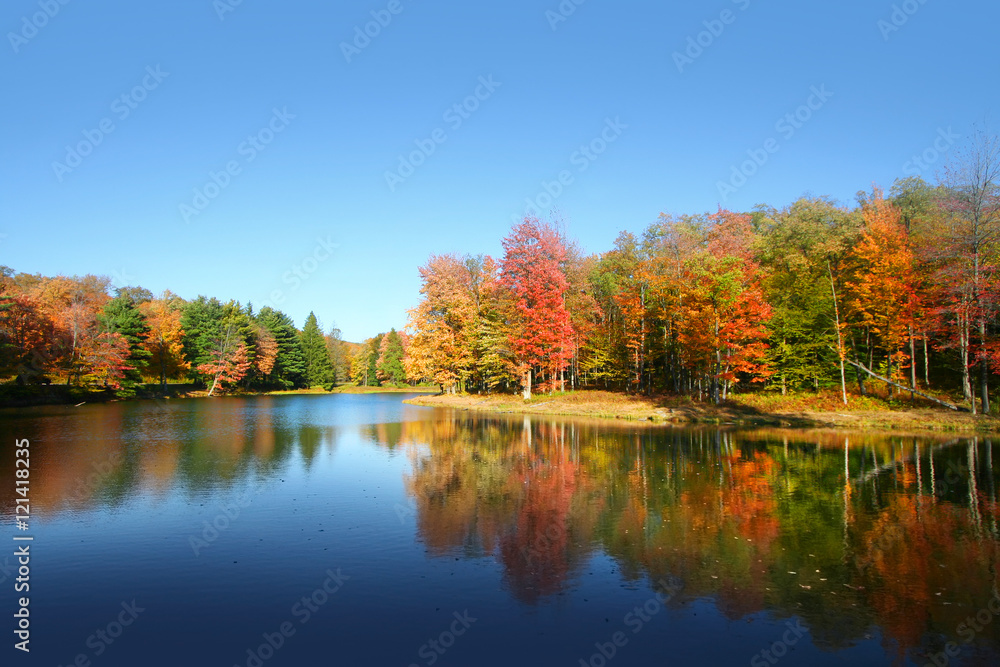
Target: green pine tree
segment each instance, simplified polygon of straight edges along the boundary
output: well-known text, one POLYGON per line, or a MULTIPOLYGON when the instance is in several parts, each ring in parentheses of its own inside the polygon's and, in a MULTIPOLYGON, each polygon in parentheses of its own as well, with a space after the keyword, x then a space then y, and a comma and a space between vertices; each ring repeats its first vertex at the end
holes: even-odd
POLYGON ((306 365, 305 358, 298 332, 290 318, 281 312, 266 306, 260 310, 257 316, 257 321, 268 329, 274 337, 278 347, 277 359, 269 379, 274 385, 289 389, 306 387, 308 382, 306 372, 306 365))
POLYGON ((303 329, 300 339, 304 357, 307 381, 309 386, 328 385, 335 382, 335 376, 333 367, 324 337, 313 312, 310 312, 303 329))
POLYGON ((141 313, 137 308, 132 296, 128 293, 120 293, 120 295, 109 301, 105 306, 102 313, 98 315, 98 322, 107 333, 119 333, 128 341, 130 349, 128 364, 132 367, 125 374, 118 393, 126 396, 135 394, 135 388, 142 383, 142 372, 152 354, 143 347, 144 334, 149 330, 141 313))

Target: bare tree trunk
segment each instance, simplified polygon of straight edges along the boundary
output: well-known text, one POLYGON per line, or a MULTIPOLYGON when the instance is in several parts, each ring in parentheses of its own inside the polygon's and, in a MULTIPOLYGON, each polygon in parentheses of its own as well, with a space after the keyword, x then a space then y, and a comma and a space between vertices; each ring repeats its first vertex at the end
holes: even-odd
MULTIPOLYGON (((840 370, 842 394, 842 400, 844 405, 848 404, 846 389, 846 380, 844 358, 844 351, 839 316, 839 307, 832 273, 832 269, 828 260, 827 264, 828 268, 828 273, 831 284, 831 288, 835 310, 835 324, 837 333, 838 355, 840 364, 840 370)), ((783 395, 784 393, 784 385, 783 387, 783 395)))
MULTIPOLYGON (((858 368, 873 377, 889 384, 892 384, 906 391, 908 388, 902 385, 896 383, 888 378, 880 376, 869 369, 861 363, 847 360, 847 363, 858 368)), ((958 411, 958 406, 951 404, 919 391, 915 391, 916 394, 950 409, 958 411)))
POLYGON ((990 410, 989 389, 988 383, 989 369, 988 357, 985 351, 986 345, 986 328, 985 319, 979 318, 979 332, 981 349, 980 356, 980 381, 982 412, 984 415, 989 414, 990 410))
MULTIPOLYGON (((912 326, 908 326, 910 351, 911 388, 916 389, 917 384, 916 373, 915 343, 912 326)), ((914 400, 914 395, 912 390, 910 396, 911 400, 911 404, 914 400)))
POLYGON ((523 393, 523 399, 527 400, 531 399, 532 371, 533 370, 529 367, 526 371, 524 378, 523 393))
POLYGON ((962 364, 962 380, 963 396, 965 400, 970 402, 972 407, 972 413, 976 415, 977 409, 976 402, 972 393, 969 369, 969 331, 967 318, 963 316, 959 316, 959 338, 960 356, 962 364))
POLYGON ((928 346, 927 335, 925 331, 923 334, 924 365, 925 385, 928 388, 930 388, 929 377, 929 367, 928 346))

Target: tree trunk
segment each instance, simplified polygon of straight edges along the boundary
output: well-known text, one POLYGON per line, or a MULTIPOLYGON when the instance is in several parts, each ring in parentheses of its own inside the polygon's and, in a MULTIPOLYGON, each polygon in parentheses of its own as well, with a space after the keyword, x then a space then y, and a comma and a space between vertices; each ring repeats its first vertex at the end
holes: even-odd
MULTIPOLYGON (((908 326, 910 351, 911 388, 916 389, 917 384, 916 373, 915 343, 912 326, 908 326)), ((912 391, 910 392, 911 404, 914 400, 914 395, 912 391)))
POLYGON ((530 400, 531 398, 532 371, 529 367, 526 372, 524 377, 523 392, 523 400, 530 400))
MULTIPOLYGON (((860 395, 863 397, 867 396, 866 388, 864 382, 864 375, 856 372, 856 377, 858 382, 860 395)), ((856 361, 860 359, 853 333, 851 339, 852 350, 856 361)))
MULTIPOLYGON (((847 360, 847 363, 863 371, 873 377, 889 384, 894 384, 901 389, 906 390, 909 389, 902 385, 897 384, 888 378, 883 377, 875 373, 862 364, 858 362, 847 360)), ((941 400, 919 391, 915 391, 916 394, 925 398, 953 410, 958 411, 959 407, 941 400)))
POLYGON ((165 395, 166 391, 165 366, 165 361, 163 351, 163 346, 161 345, 160 353, 161 379, 161 390, 165 395))
POLYGON ((927 335, 925 331, 923 334, 924 365, 925 385, 928 388, 930 388, 929 377, 929 367, 928 346, 927 335))
POLYGON ((986 347, 986 327, 985 320, 980 318, 978 324, 981 350, 980 355, 980 383, 982 410, 983 415, 989 414, 990 410, 989 389, 988 384, 989 368, 988 357, 985 351, 986 347))
POLYGON ((962 363, 962 380, 963 396, 965 400, 971 402, 973 414, 976 414, 976 403, 972 394, 969 367, 969 331, 966 318, 962 316, 958 317, 960 358, 962 363))
MULTIPOLYGON (((838 353, 840 369, 842 396, 842 401, 844 405, 848 404, 846 389, 846 380, 844 360, 844 353, 839 316, 839 307, 830 263, 828 260, 827 264, 835 312, 835 324, 837 333, 838 353)), ((783 395, 784 393, 784 376, 783 378, 783 395)), ((862 385, 862 394, 864 393, 862 385)))

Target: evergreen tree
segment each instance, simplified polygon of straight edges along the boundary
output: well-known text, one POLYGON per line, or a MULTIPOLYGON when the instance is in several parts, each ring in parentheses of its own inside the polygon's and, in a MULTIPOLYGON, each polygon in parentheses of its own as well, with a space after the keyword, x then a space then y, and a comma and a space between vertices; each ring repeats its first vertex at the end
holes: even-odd
POLYGON ((183 307, 181 325, 185 333, 183 340, 184 359, 190 364, 189 377, 193 380, 202 381, 197 367, 213 362, 212 351, 216 341, 220 338, 222 321, 224 316, 224 305, 216 299, 200 296, 183 307))
POLYGON ((137 385, 141 384, 142 380, 140 369, 145 367, 151 354, 144 346, 145 336, 149 329, 142 314, 136 306, 135 302, 129 293, 123 293, 107 303, 97 320, 104 332, 111 334, 120 334, 128 342, 129 352, 126 362, 129 367, 124 372, 120 392, 124 395, 132 395, 137 385))
POLYGON ((258 322, 268 329, 274 338, 278 346, 277 357, 272 371, 268 378, 274 385, 290 389, 303 387, 307 386, 306 362, 298 332, 290 317, 265 305, 257 315, 258 322))
POLYGON ((366 386, 380 386, 381 384, 378 378, 377 369, 381 346, 385 334, 379 334, 368 341, 366 361, 366 378, 367 376, 366 386))
POLYGON ((310 312, 303 329, 300 339, 304 357, 307 381, 309 386, 326 385, 333 383, 335 379, 334 371, 325 340, 314 313, 310 312))

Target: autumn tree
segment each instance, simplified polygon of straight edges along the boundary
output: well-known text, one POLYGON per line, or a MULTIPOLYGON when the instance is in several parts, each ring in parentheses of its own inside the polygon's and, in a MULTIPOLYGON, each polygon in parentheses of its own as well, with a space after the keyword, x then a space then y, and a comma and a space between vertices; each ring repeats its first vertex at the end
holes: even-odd
POLYGON ((453 255, 431 256, 426 265, 419 269, 422 282, 420 304, 409 312, 407 330, 410 339, 404 364, 406 375, 411 379, 433 381, 445 390, 453 391, 470 377, 475 367, 475 341, 478 311, 473 288, 473 276, 468 263, 453 255))
POLYGON ((911 355, 903 348, 908 344, 919 307, 916 291, 915 260, 906 230, 902 223, 900 210, 884 198, 882 191, 876 188, 862 208, 864 223, 861 236, 853 251, 853 256, 857 264, 856 275, 849 285, 851 309, 868 335, 874 338, 872 348, 877 344, 885 353, 887 377, 891 380, 898 371, 912 362, 911 355))
POLYGON ((103 387, 117 390, 128 390, 131 382, 130 375, 138 370, 129 364, 133 351, 129 340, 125 335, 116 332, 104 331, 83 340, 80 350, 80 356, 84 370, 83 377, 85 382, 99 382, 103 387))
POLYGON ((208 377, 210 381, 208 395, 212 397, 217 389, 238 384, 245 376, 252 364, 246 343, 240 334, 238 324, 231 319, 223 328, 222 335, 216 342, 210 353, 211 361, 198 365, 198 371, 208 377))
POLYGON ((767 364, 767 325, 772 311, 762 288, 763 273, 752 252, 753 235, 750 216, 721 210, 712 216, 702 251, 695 255, 690 265, 691 279, 685 307, 686 321, 679 338, 689 351, 692 366, 707 377, 709 397, 715 402, 725 400, 730 389, 744 377, 753 382, 760 381, 769 375, 767 364))
POLYGON ((184 333, 181 323, 183 301, 167 290, 160 298, 142 302, 138 306, 139 312, 143 315, 148 330, 145 335, 144 346, 149 353, 148 368, 159 374, 162 390, 166 391, 166 378, 179 377, 189 369, 190 365, 184 358, 184 350, 183 341, 184 333))
POLYGON ((525 218, 502 243, 505 252, 501 272, 501 282, 510 292, 514 301, 512 328, 510 342, 521 380, 524 400, 531 398, 533 379, 537 373, 543 373, 547 379, 542 386, 551 390, 564 387, 564 372, 573 354, 574 333, 565 302, 568 283, 562 269, 566 256, 565 247, 555 229, 532 218, 525 218))
POLYGON ((1000 137, 989 134, 982 128, 977 128, 967 148, 959 152, 948 170, 946 181, 949 193, 947 204, 954 215, 952 228, 942 249, 948 254, 946 281, 951 284, 961 347, 967 348, 966 368, 978 364, 980 399, 983 413, 990 411, 988 384, 991 358, 997 356, 989 330, 990 324, 997 312, 997 278, 998 260, 997 243, 1000 232, 1000 137), (974 349, 971 341, 973 334, 979 339, 974 349))
POLYGON ((140 369, 146 366, 151 355, 145 344, 149 329, 142 314, 133 299, 135 295, 124 292, 107 303, 102 312, 97 318, 103 333, 120 334, 128 343, 130 351, 127 359, 128 365, 123 378, 119 383, 121 391, 134 392, 134 388, 142 382, 140 369))

